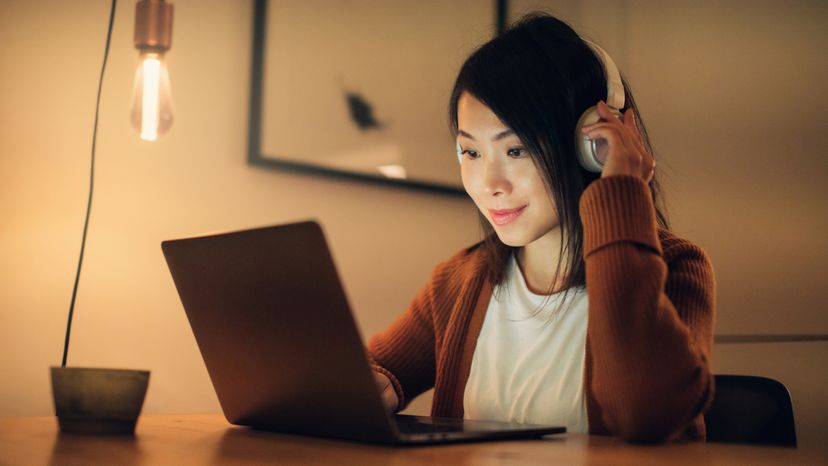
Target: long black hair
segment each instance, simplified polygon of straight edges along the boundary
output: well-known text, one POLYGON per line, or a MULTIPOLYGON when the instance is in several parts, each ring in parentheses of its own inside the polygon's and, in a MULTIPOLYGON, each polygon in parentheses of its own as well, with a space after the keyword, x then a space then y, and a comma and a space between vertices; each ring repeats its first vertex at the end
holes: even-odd
MULTIPOLYGON (((561 278, 562 290, 585 285, 585 266, 583 258, 583 232, 579 211, 579 200, 586 187, 601 176, 581 168, 576 155, 575 127, 581 114, 600 100, 607 98, 607 82, 602 62, 589 45, 566 23, 545 13, 530 13, 499 35, 477 49, 465 62, 460 70, 450 97, 449 116, 451 130, 456 137, 458 129, 457 112, 459 97, 467 92, 490 108, 504 124, 514 131, 531 155, 554 201, 559 219, 561 235, 560 259, 552 286, 561 278)), ((516 248, 505 245, 500 241, 486 218, 481 213, 480 221, 484 234, 483 246, 488 254, 489 278, 494 284, 501 284, 505 279, 507 263, 516 248)), ((626 80, 622 79, 625 93, 625 109, 633 108, 647 150, 653 154, 645 126, 626 80)), ((650 185, 659 225, 668 229, 668 223, 660 197, 659 184, 654 176, 650 185)))

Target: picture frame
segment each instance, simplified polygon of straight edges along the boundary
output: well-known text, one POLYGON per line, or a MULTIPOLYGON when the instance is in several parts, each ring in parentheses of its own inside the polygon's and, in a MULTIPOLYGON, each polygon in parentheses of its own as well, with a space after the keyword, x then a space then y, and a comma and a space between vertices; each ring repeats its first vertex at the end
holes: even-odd
POLYGON ((248 163, 258 167, 306 173, 451 194, 463 194, 447 110, 451 89, 462 62, 477 47, 505 28, 506 0, 479 0, 396 2, 373 0, 335 0, 301 2, 254 0, 254 12, 248 150, 248 163))

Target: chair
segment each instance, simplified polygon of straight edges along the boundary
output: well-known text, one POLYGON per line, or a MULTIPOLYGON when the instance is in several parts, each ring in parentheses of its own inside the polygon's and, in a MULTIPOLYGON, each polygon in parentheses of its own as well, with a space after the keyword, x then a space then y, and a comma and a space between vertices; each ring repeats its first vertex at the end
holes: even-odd
POLYGON ((737 375, 715 375, 716 391, 711 405, 704 415, 707 431, 707 441, 712 442, 721 442, 778 445, 793 447, 797 446, 793 412, 790 395, 786 387, 778 381, 764 377, 737 375))

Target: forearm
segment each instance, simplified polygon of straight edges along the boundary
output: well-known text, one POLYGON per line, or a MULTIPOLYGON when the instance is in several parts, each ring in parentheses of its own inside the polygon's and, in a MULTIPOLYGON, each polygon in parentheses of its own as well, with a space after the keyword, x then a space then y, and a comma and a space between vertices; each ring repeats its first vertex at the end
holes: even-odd
POLYGON ((368 353, 375 370, 388 377, 392 383, 399 402, 398 409, 402 409, 415 397, 433 386, 434 382, 434 332, 427 315, 428 301, 428 288, 418 294, 407 311, 402 315, 387 329, 371 338, 368 347, 368 353))
MULTIPOLYGON (((594 362, 592 388, 602 408, 605 423, 612 432, 626 439, 660 441, 666 440, 699 415, 711 396, 712 377, 709 360, 710 347, 709 335, 712 325, 711 308, 684 303, 683 312, 691 325, 680 317, 675 304, 665 292, 667 268, 659 255, 635 245, 619 243, 597 251, 587 261, 587 279, 590 303, 590 344, 594 362)), ((688 301, 709 302, 704 295, 689 297, 688 301)))
POLYGON ((714 310, 712 270, 703 252, 691 244, 678 240, 669 246, 667 259, 659 239, 653 206, 646 185, 629 177, 619 177, 615 179, 603 179, 586 191, 581 201, 587 286, 590 302, 590 346, 593 362, 592 390, 601 406, 604 422, 613 433, 629 440, 666 440, 700 413, 712 395, 712 378, 709 361, 714 310))

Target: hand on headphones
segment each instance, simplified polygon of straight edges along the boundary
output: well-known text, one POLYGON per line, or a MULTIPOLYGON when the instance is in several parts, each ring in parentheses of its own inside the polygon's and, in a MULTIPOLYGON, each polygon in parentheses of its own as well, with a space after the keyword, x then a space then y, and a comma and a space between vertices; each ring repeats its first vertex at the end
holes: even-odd
POLYGON ((625 112, 622 118, 617 118, 604 101, 598 101, 597 110, 602 121, 582 127, 582 132, 590 139, 602 138, 606 140, 608 145, 607 157, 602 172, 602 177, 622 175, 629 175, 637 177, 648 183, 654 177, 655 162, 644 146, 643 139, 636 125, 634 112, 630 108, 625 112))

